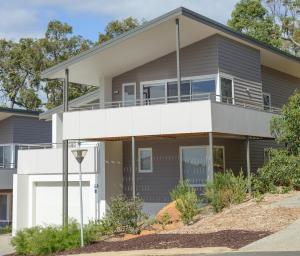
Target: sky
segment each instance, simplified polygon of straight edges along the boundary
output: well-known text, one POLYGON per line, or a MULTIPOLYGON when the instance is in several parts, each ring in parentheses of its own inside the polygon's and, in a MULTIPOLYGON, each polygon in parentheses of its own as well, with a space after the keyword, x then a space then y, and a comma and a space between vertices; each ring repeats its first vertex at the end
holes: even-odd
POLYGON ((0 38, 4 38, 13 40, 17 40, 23 37, 32 37, 37 38, 42 37, 50 20, 56 19, 69 24, 73 27, 73 34, 80 35, 95 42, 98 38, 99 32, 103 32, 107 23, 116 19, 122 19, 131 16, 140 19, 150 20, 176 8, 182 6, 197 12, 203 15, 225 24, 230 17, 231 12, 238 0, 0 0, 0 38))

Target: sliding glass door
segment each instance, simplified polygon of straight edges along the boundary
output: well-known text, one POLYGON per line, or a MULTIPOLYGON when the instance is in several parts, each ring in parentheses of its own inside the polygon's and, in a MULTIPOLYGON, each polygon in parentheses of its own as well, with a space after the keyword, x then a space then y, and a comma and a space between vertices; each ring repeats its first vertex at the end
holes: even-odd
POLYGON ((165 83, 155 83, 153 84, 144 84, 142 88, 143 98, 143 104, 148 105, 157 104, 161 104, 166 102, 166 96, 165 83))

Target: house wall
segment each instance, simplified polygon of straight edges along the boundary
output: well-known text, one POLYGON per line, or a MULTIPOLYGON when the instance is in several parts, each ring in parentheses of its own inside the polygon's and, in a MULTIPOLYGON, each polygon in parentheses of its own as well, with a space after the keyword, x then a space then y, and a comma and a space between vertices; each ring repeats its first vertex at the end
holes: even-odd
POLYGON ((25 144, 42 143, 46 143, 51 142, 51 122, 47 122, 43 120, 39 120, 38 118, 34 117, 13 116, 0 121, 0 144, 9 143, 21 143, 25 144))
MULTIPOLYGON (((112 101, 122 101, 122 84, 124 83, 137 82, 137 98, 139 98, 140 92, 139 83, 142 81, 149 81, 176 78, 176 53, 174 52, 151 62, 118 76, 113 78, 112 83, 112 91, 118 90, 120 94, 112 94, 112 101)), ((182 75, 183 77, 204 75, 213 74, 217 74, 218 70, 217 49, 217 40, 216 35, 203 40, 186 47, 181 50, 181 61, 182 75)))
POLYGON ((300 79, 270 68, 265 66, 261 66, 262 72, 262 84, 263 92, 270 93, 271 95, 271 100, 272 106, 276 107, 280 107, 287 102, 289 97, 293 94, 296 89, 300 90, 300 79))
MULTIPOLYGON (((204 137, 199 137, 195 138, 179 138, 143 140, 136 139, 136 167, 137 165, 138 148, 147 147, 151 147, 153 156, 153 173, 136 173, 136 193, 140 195, 146 203, 157 203, 168 202, 170 199, 169 192, 177 185, 180 178, 180 146, 208 145, 208 138, 204 137)), ((237 174, 241 169, 246 170, 245 162, 246 156, 246 146, 244 140, 214 138, 214 145, 225 146, 225 169, 231 169, 237 174)), ((130 196, 132 195, 131 152, 131 142, 127 141, 123 143, 123 190, 126 195, 130 196)))
POLYGON ((234 97, 238 99, 245 100, 250 100, 258 104, 262 104, 262 91, 260 57, 260 52, 257 50, 221 36, 218 36, 217 42, 219 70, 220 73, 224 73, 230 75, 234 77, 234 81, 235 93, 234 97))
MULTIPOLYGON (((250 99, 258 104, 262 104, 262 88, 261 81, 260 52, 257 50, 218 35, 215 35, 181 49, 181 61, 182 77, 186 77, 216 74, 219 72, 232 76, 234 78, 235 90, 235 97, 242 99, 250 99)), ((167 79, 173 79, 177 77, 176 68, 176 53, 174 52, 149 63, 113 78, 112 87, 112 91, 119 91, 118 95, 113 93, 112 98, 113 101, 122 101, 122 84, 125 83, 137 82, 136 94, 138 99, 140 96, 140 82, 167 79)))

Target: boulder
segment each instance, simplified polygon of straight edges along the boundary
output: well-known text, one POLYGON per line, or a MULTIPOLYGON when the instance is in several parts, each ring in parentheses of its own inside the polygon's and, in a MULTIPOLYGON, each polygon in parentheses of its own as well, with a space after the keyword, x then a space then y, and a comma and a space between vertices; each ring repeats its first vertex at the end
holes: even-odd
POLYGON ((156 221, 160 223, 162 223, 162 220, 165 213, 167 213, 169 215, 171 223, 178 222, 181 220, 180 216, 180 212, 177 210, 176 205, 176 201, 174 201, 168 204, 159 211, 156 216, 156 221))

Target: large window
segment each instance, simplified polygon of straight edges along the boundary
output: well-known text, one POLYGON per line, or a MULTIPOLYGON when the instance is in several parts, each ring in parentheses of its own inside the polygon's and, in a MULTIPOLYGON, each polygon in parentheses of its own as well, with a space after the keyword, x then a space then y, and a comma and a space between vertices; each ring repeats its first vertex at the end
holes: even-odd
POLYGON ((12 153, 13 155, 12 146, 10 145, 0 145, 0 168, 11 168, 12 164, 13 166, 12 159, 12 153))
POLYGON ((147 105, 165 103, 165 99, 166 93, 165 83, 156 83, 154 84, 145 84, 144 83, 142 92, 143 94, 143 103, 147 105))
POLYGON ((181 147, 180 151, 181 157, 181 171, 182 177, 184 180, 188 180, 191 185, 196 187, 199 186, 206 184, 207 180, 207 147, 205 146, 191 146, 189 147, 181 147))
POLYGON ((152 172, 153 167, 152 152, 152 148, 139 148, 138 151, 138 168, 139 172, 143 173, 152 172))

